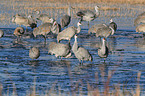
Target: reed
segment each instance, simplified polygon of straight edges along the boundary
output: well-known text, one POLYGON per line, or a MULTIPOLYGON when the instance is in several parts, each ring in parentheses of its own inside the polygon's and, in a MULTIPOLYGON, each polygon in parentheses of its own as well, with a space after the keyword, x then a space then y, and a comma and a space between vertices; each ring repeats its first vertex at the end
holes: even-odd
MULTIPOLYGON (((135 4, 145 4, 145 1, 143 0, 36 0, 34 1, 41 2, 50 2, 55 3, 53 2, 66 3, 66 2, 73 3, 81 3, 79 2, 84 3, 122 3, 135 4)), ((18 1, 30 1, 28 0, 15 0, 18 1)))
MULTIPOLYGON (((112 71, 108 71, 108 75, 107 79, 108 78, 104 83, 104 92, 102 92, 99 88, 99 87, 94 88, 88 83, 87 82, 88 95, 86 96, 141 96, 141 90, 139 82, 140 81, 141 73, 142 72, 138 72, 137 75, 137 85, 135 89, 130 92, 130 91, 124 88, 125 89, 121 89, 119 85, 118 83, 118 85, 114 85, 114 89, 109 89, 113 87, 110 87, 109 84, 110 80, 115 71, 114 70, 112 71)), ((30 93, 26 93, 26 96, 66 96, 66 93, 62 93, 64 92, 60 91, 61 89, 62 88, 58 86, 58 87, 56 90, 55 88, 57 85, 57 81, 55 81, 52 85, 52 87, 48 90, 45 91, 44 94, 39 94, 39 89, 37 93, 36 91, 36 77, 34 80, 34 86, 33 84, 32 89, 30 93)), ((81 81, 77 82, 79 83, 73 84, 75 86, 71 86, 76 89, 75 90, 71 90, 71 91, 67 93, 67 95, 76 96, 83 96, 82 89, 82 87, 78 87, 81 85, 79 84, 84 85, 81 81), (80 93, 77 93, 78 92, 80 93)), ((4 94, 8 96, 12 93, 9 92, 5 93, 3 91, 3 87, 1 83, 0 86, 0 96, 4 96, 4 94)), ((18 96, 17 93, 17 89, 14 83, 13 84, 13 89, 12 96, 18 96)), ((96 73, 96 80, 97 82, 99 78, 98 77, 98 73, 96 73)))

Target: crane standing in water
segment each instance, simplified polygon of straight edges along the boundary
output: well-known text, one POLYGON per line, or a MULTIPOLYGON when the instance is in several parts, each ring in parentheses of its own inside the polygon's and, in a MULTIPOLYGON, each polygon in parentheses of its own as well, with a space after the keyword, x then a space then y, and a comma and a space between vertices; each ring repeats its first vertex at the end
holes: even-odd
POLYGON ((102 44, 100 48, 98 49, 98 53, 99 57, 104 58, 104 62, 105 62, 105 58, 109 57, 108 56, 109 50, 107 46, 106 45, 106 39, 104 37, 102 40, 102 44))
POLYGON ((82 65, 83 63, 83 61, 86 60, 92 61, 93 59, 90 53, 89 52, 89 51, 82 47, 78 47, 77 39, 77 35, 74 36, 75 40, 72 48, 72 50, 76 57, 82 65))
POLYGON ((93 11, 89 10, 82 10, 76 13, 77 16, 80 17, 81 21, 88 21, 88 29, 89 27, 89 22, 92 21, 100 15, 99 8, 98 6, 95 6, 95 12, 96 10, 95 14, 93 11))

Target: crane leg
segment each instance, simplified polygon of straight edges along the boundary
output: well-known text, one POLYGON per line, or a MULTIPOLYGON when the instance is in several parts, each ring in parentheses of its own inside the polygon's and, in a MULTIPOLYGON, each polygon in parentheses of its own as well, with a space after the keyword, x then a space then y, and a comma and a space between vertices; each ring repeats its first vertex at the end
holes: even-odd
POLYGON ((46 36, 42 36, 44 37, 44 48, 46 45, 46 36))
POLYGON ((88 30, 89 28, 89 20, 88 22, 88 30))
POLYGON ((26 25, 26 29, 25 32, 28 32, 28 29, 26 25))

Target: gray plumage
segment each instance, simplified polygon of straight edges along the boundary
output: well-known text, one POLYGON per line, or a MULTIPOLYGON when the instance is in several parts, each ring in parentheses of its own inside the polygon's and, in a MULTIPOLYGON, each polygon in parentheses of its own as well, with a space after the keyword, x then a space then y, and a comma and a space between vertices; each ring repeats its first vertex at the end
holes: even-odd
POLYGON ((63 28, 69 25, 69 24, 71 20, 71 16, 67 15, 64 15, 61 19, 60 23, 61 21, 61 27, 63 28))
POLYGON ((14 17, 13 15, 12 22, 18 24, 19 26, 23 25, 27 27, 25 28, 29 27, 33 28, 32 29, 36 27, 37 26, 37 23, 33 21, 32 20, 32 16, 25 17, 18 14, 17 13, 14 17), (34 25, 35 23, 36 25, 34 25))
POLYGON ((60 22, 62 28, 63 28, 69 25, 71 20, 71 6, 69 6, 68 9, 68 14, 63 15, 63 16, 60 20, 61 24, 60 22))
POLYGON ((115 30, 113 28, 115 27, 112 28, 113 25, 111 24, 110 23, 108 27, 107 25, 101 28, 98 28, 97 32, 96 30, 96 37, 106 37, 107 38, 109 36, 114 34, 115 30))
POLYGON ((109 26, 110 26, 114 29, 115 33, 117 29, 117 24, 112 20, 114 19, 110 19, 110 23, 109 26))
POLYGON ((145 23, 145 12, 144 12, 140 14, 139 14, 135 20, 134 21, 134 26, 136 26, 141 23, 145 23))
POLYGON ((4 36, 4 33, 1 29, 0 32, 0 38, 4 36))
POLYGON ((52 41, 49 45, 48 50, 48 54, 49 52, 52 56, 53 54, 57 57, 63 57, 67 58, 71 56, 71 51, 70 53, 71 48, 70 44, 65 44, 53 42, 52 41))
POLYGON ((98 55, 102 58, 107 58, 108 56, 109 51, 107 46, 106 45, 106 41, 104 37, 102 40, 102 45, 98 50, 98 55))
POLYGON ((40 14, 40 12, 38 11, 36 11, 36 16, 37 14, 36 19, 42 21, 42 23, 53 23, 55 20, 47 15, 48 14, 40 14))
POLYGON ((88 33, 88 34, 92 33, 96 33, 98 29, 104 27, 108 25, 105 24, 96 24, 90 27, 92 28, 89 28, 88 33))
POLYGON ((51 29, 51 32, 54 34, 59 34, 57 33, 61 32, 61 26, 62 25, 58 24, 55 20, 51 29))
MULTIPOLYGON (((101 35, 101 33, 97 32, 99 30, 97 29, 102 30, 102 28, 110 27, 114 29, 114 33, 117 29, 117 25, 111 18, 109 25, 108 26, 105 24, 96 24, 91 27, 88 31, 88 34, 92 33, 96 33, 101 35)), ((105 35, 105 34, 104 33, 104 35, 105 35)), ((98 36, 97 35, 97 37, 98 37, 98 36)))
POLYGON ((136 26, 141 23, 145 23, 145 12, 144 12, 140 14, 139 14, 135 20, 134 21, 134 26, 136 26))
POLYGON ((100 13, 98 9, 100 8, 97 6, 95 6, 95 12, 96 10, 95 14, 93 11, 89 10, 82 10, 76 13, 76 14, 81 20, 82 21, 88 21, 88 29, 89 27, 89 22, 92 21, 99 16, 100 13))
POLYGON ((24 33, 25 32, 23 27, 17 27, 14 31, 14 35, 18 37, 21 37, 24 33))
POLYGON ((145 32, 145 24, 141 24, 136 27, 136 32, 145 32))
POLYGON ((72 50, 76 57, 79 61, 80 63, 82 60, 82 64, 84 60, 88 60, 87 61, 89 60, 90 61, 94 60, 93 59, 90 53, 89 52, 89 51, 82 47, 78 47, 77 39, 77 35, 74 36, 75 39, 74 43, 72 47, 72 50))
POLYGON ((134 26, 136 26, 140 24, 141 23, 145 23, 145 15, 144 17, 140 17, 136 18, 134 22, 134 26))
POLYGON ((57 41, 60 42, 62 40, 69 40, 69 43, 71 39, 75 34, 80 32, 81 30, 80 26, 81 24, 79 21, 77 24, 78 27, 76 27, 72 26, 65 29, 57 35, 57 41))
POLYGON ((37 59, 40 55, 40 53, 39 48, 35 47, 34 47, 30 49, 29 52, 29 57, 32 59, 37 59))
POLYGON ((28 19, 30 24, 30 26, 32 29, 37 27, 37 21, 31 16, 33 15, 28 15, 28 19))
POLYGON ((45 23, 41 25, 33 30, 33 34, 36 38, 37 35, 43 35, 45 39, 47 35, 47 34, 53 31, 54 33, 55 29, 54 27, 56 26, 56 22, 52 23, 54 24, 49 23, 45 23), (53 30, 52 31, 52 29, 53 29, 53 30))
POLYGON ((35 37, 38 35, 42 35, 44 39, 44 48, 46 44, 46 38, 48 33, 52 32, 51 29, 54 25, 55 27, 55 22, 54 24, 50 23, 45 23, 41 25, 40 26, 35 28, 33 31, 34 38, 35 37))

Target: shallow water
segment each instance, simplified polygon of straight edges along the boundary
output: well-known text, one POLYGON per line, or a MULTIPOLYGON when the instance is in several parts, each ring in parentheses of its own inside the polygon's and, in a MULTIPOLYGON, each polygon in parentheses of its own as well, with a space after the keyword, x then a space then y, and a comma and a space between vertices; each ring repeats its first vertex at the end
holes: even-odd
MULTIPOLYGON (((74 53, 71 58, 62 58, 64 59, 57 58, 53 55, 48 54, 48 44, 51 42, 56 42, 56 38, 53 37, 52 34, 49 34, 47 40, 47 44, 44 48, 44 38, 41 36, 36 37, 38 38, 33 37, 32 33, 33 29, 29 29, 25 34, 19 42, 13 34, 13 32, 17 25, 10 23, 6 23, 6 25, 1 24, 2 28, 0 29, 5 32, 4 37, 0 38, 0 81, 3 86, 3 92, 7 94, 7 90, 12 95, 13 88, 16 87, 16 91, 19 96, 24 96, 28 94, 36 82, 35 88, 39 95, 46 94, 46 89, 48 91, 54 87, 55 90, 60 90, 66 96, 71 93, 71 90, 77 94, 82 94, 83 96, 87 95, 87 82, 94 88, 98 87, 102 93, 104 89, 104 82, 107 81, 109 71, 113 70, 114 73, 111 78, 109 86, 113 89, 115 85, 119 85, 122 90, 124 87, 129 90, 135 89, 137 84, 137 73, 141 72, 140 84, 142 89, 141 88, 142 95, 145 90, 145 75, 144 77, 145 72, 144 67, 145 69, 145 48, 144 50, 145 41, 144 43, 145 38, 142 33, 136 33, 133 25, 133 21, 135 17, 125 16, 113 17, 112 14, 124 14, 124 12, 128 12, 132 13, 125 8, 117 12, 111 11, 110 10, 106 16, 104 11, 101 11, 101 17, 98 18, 91 22, 90 26, 96 23, 104 23, 108 22, 111 17, 117 23, 118 27, 117 31, 114 35, 107 38, 107 44, 110 50, 109 55, 105 62, 98 55, 97 51, 99 47, 99 38, 96 38, 94 34, 88 35, 87 23, 84 21, 81 27, 82 29, 78 36, 78 44, 83 47, 87 49, 91 54, 93 58, 93 62, 84 61, 83 66, 80 66, 78 59, 75 58, 74 53), (33 60, 29 58, 29 49, 34 46, 40 48, 40 56, 37 60, 33 60), (75 91, 77 88, 82 90, 81 92, 75 91)), ((69 26, 75 25, 78 19, 74 18, 69 26)), ((74 39, 73 37, 70 44, 73 45, 74 39)), ((60 15, 58 15, 58 22, 60 18, 60 15)), ((66 43, 68 41, 62 41, 62 43, 66 43)), ((141 13, 143 10, 138 11, 141 13)), ((138 10, 132 10, 135 12, 138 10)), ((105 6, 104 4, 100 6, 105 6)), ((131 5, 127 7, 132 7, 131 5)))
MULTIPOLYGON (((36 81, 36 90, 40 90, 38 92, 42 94, 48 89, 52 89, 53 83, 56 83, 55 87, 59 86, 64 93, 69 93, 73 86, 75 89, 76 83, 80 83, 79 87, 83 90, 82 92, 84 95, 87 94, 87 83, 94 87, 99 86, 103 91, 103 82, 105 82, 107 78, 109 70, 115 70, 110 81, 110 86, 113 86, 115 84, 119 84, 122 88, 124 83, 128 89, 132 89, 136 88, 137 83, 136 79, 137 75, 137 71, 142 73, 140 83, 143 89, 145 88, 144 81, 144 76, 145 72, 144 71, 145 63, 144 56, 145 58, 144 42, 144 38, 141 33, 137 33, 133 30, 126 30, 118 29, 116 33, 108 38, 107 39, 108 46, 110 51, 109 55, 104 64, 103 59, 98 57, 97 51, 99 44, 99 38, 96 38, 94 34, 88 35, 87 33, 88 29, 83 29, 78 35, 78 42, 79 46, 82 46, 88 50, 92 54, 93 58, 93 62, 85 61, 83 65, 84 66, 80 66, 79 61, 72 54, 72 57, 67 59, 65 58, 61 59, 57 58, 53 55, 49 55, 47 46, 43 48, 43 41, 44 41, 43 37, 39 36, 36 38, 32 37, 26 39, 24 35, 21 41, 17 42, 16 38, 13 34, 14 29, 6 28, 7 29, 2 29, 5 33, 4 37, 0 39, 1 43, 0 44, 0 62, 1 60, 0 69, 0 81, 3 85, 4 91, 5 93, 9 87, 10 93, 13 88, 13 84, 15 84, 17 94, 22 95, 20 96, 25 96, 27 91, 33 86, 35 77, 36 81), (40 57, 36 60, 32 61, 29 57, 29 49, 34 46, 39 47, 40 51, 40 57), (95 73, 98 73, 99 78, 98 82, 95 78, 95 73), (101 77, 101 73, 104 73, 104 77, 101 77)), ((52 41, 56 41, 56 38, 51 38, 51 35, 48 35, 47 41, 47 45, 52 41)), ((73 45, 74 38, 71 41, 71 45, 73 45)), ((33 31, 30 28, 29 33, 33 31)), ((66 40, 61 42, 67 42, 66 40)))

